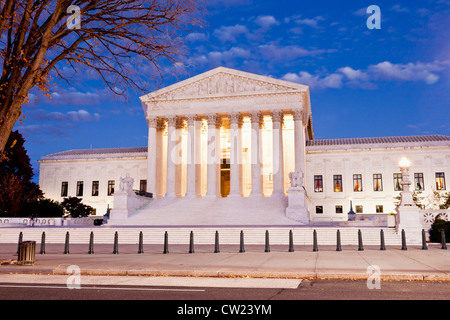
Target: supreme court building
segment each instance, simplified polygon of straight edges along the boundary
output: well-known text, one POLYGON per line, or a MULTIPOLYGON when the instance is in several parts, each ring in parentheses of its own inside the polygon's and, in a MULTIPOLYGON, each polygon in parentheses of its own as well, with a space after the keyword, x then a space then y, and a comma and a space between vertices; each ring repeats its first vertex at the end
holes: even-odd
POLYGON ((413 188, 425 196, 434 192, 448 192, 446 179, 450 174, 450 137, 444 135, 314 140, 313 119, 308 86, 220 67, 140 97, 148 126, 148 147, 134 148, 68 150, 42 157, 40 161, 40 186, 46 197, 61 201, 68 196, 82 197, 83 202, 96 208, 97 214, 102 215, 110 208, 113 223, 115 207, 129 208, 116 222, 123 224, 224 225, 290 225, 332 221, 347 221, 349 210, 353 210, 358 214, 386 214, 394 212, 401 187, 400 159, 408 157, 413 188), (150 194, 152 198, 132 195, 137 199, 124 203, 120 197, 132 189, 150 194))

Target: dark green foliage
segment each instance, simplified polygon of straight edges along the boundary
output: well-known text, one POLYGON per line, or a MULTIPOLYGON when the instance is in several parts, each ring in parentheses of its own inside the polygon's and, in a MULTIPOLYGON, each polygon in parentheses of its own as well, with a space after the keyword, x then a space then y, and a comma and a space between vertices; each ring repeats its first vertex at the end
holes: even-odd
POLYGON ((442 219, 441 219, 439 215, 437 215, 433 223, 429 232, 430 232, 430 241, 432 242, 436 242, 440 243, 441 241, 441 231, 444 230, 445 232, 446 242, 448 243, 450 239, 450 221, 446 221, 442 219))
POLYGON ((59 202, 46 198, 42 198, 44 199, 40 199, 26 203, 22 208, 18 215, 22 217, 28 217, 32 215, 35 217, 62 217, 64 214, 64 207, 59 202))
POLYGON ((69 198, 64 198, 64 200, 61 204, 69 215, 73 218, 81 217, 85 217, 89 215, 94 213, 94 209, 90 206, 86 205, 81 202, 82 198, 72 197, 67 197, 69 198))
POLYGON ((17 130, 11 133, 3 154, 0 155, 0 216, 17 216, 25 204, 29 202, 35 201, 44 195, 37 184, 31 181, 34 175, 30 162, 30 160, 24 147, 25 140, 17 130))

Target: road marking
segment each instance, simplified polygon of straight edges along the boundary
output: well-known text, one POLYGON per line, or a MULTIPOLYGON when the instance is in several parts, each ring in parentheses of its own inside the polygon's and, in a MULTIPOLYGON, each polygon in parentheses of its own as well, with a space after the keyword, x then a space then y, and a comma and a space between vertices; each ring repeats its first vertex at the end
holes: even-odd
MULTIPOLYGON (((109 287, 85 286, 81 286, 80 289, 103 290, 118 290, 141 291, 164 291, 187 292, 203 292, 206 290, 200 289, 183 289, 161 288, 151 288, 129 287, 109 287)), ((34 288, 57 289, 68 289, 68 286, 60 286, 54 285, 56 286, 40 285, 38 284, 34 285, 14 285, 0 284, 0 288, 34 288)), ((73 290, 78 290, 77 288, 73 290)))
MULTIPOLYGON (((228 288, 262 288, 285 289, 296 289, 301 283, 302 279, 250 278, 231 278, 197 277, 166 277, 124 276, 90 276, 80 275, 80 281, 81 285, 135 286, 140 286, 189 287, 205 287, 228 288)), ((22 274, 0 274, 0 283, 6 283, 11 284, 15 283, 38 284, 54 284, 56 285, 67 284, 68 275, 44 275, 22 274)))

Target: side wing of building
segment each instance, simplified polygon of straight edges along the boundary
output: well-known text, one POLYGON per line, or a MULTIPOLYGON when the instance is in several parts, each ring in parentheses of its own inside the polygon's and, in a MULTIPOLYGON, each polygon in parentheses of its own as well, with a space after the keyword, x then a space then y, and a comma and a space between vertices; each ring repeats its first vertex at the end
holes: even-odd
POLYGON ((395 212, 395 198, 399 196, 401 176, 398 162, 404 157, 408 158, 411 163, 410 171, 411 189, 420 192, 425 204, 433 191, 444 192, 449 191, 448 179, 450 175, 450 137, 439 135, 423 136, 367 138, 310 140, 306 143, 306 178, 305 182, 310 203, 309 211, 314 221, 327 220, 346 220, 350 207, 351 199, 353 210, 357 213, 370 214, 395 212))
POLYGON ((64 151, 42 157, 40 161, 40 167, 39 184, 45 197, 60 201, 67 197, 77 197, 82 198, 82 202, 95 208, 98 216, 106 213, 108 204, 112 205, 114 190, 119 188, 120 178, 124 178, 128 173, 134 180, 133 189, 146 191, 147 175, 147 147, 130 148, 94 149, 64 151))

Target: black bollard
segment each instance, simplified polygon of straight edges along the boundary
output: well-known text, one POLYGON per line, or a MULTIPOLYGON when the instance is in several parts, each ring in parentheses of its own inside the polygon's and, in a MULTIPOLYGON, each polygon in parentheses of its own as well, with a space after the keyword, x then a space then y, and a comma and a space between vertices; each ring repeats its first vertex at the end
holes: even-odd
POLYGON ((143 235, 142 231, 140 231, 139 236, 138 254, 140 254, 144 253, 143 248, 143 235))
POLYGON ((119 253, 118 248, 118 233, 116 230, 114 237, 114 241, 113 254, 117 254, 119 253))
POLYGON ((315 229, 313 231, 313 252, 315 252, 319 251, 318 246, 317 237, 317 233, 315 229))
POLYGON ((41 238, 41 243, 40 254, 45 254, 45 241, 46 237, 45 232, 43 232, 41 238))
POLYGON ((269 236, 269 232, 270 231, 266 230, 265 235, 265 252, 270 252, 269 236))
POLYGON ((422 250, 428 250, 428 248, 426 242, 426 236, 425 231, 426 230, 422 229, 422 250))
POLYGON ((66 232, 65 241, 64 254, 69 254, 69 233, 68 231, 66 232))
POLYGON ((381 228, 380 235, 380 250, 384 251, 385 249, 386 251, 385 243, 384 232, 381 228))
POLYGON ((447 249, 446 242, 446 238, 445 231, 443 230, 441 230, 441 246, 442 244, 441 249, 447 250, 445 249, 447 249))
POLYGON ((19 251, 20 245, 23 240, 23 234, 21 231, 19 234, 18 240, 17 253, 18 255, 19 251))
POLYGON ((219 246, 219 234, 217 230, 216 229, 215 236, 215 246, 214 253, 220 253, 219 246))
POLYGON ((336 251, 342 251, 341 244, 340 230, 338 228, 337 232, 337 236, 336 234, 337 240, 336 251))
POLYGON ((94 234, 92 230, 90 234, 89 245, 88 254, 94 254, 94 234))
POLYGON ((364 251, 362 238, 362 234, 360 228, 358 231, 358 251, 364 251))
POLYGON ((244 253, 245 252, 244 247, 244 234, 242 230, 241 229, 240 236, 240 248, 239 252, 242 253, 244 253))
POLYGON ((189 253, 193 254, 191 253, 194 253, 194 238, 193 231, 191 231, 190 234, 189 252, 189 253))
POLYGON ((402 245, 401 250, 407 250, 406 242, 406 238, 404 229, 402 229, 401 236, 402 241, 402 245))
POLYGON ((169 232, 165 231, 164 238, 164 245, 163 254, 167 254, 169 253, 168 246, 168 233, 169 232))
POLYGON ((294 252, 293 236, 293 233, 291 229, 289 232, 289 248, 288 252, 294 252))

